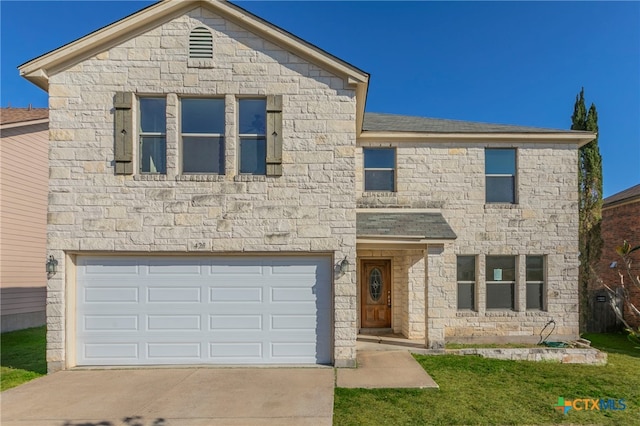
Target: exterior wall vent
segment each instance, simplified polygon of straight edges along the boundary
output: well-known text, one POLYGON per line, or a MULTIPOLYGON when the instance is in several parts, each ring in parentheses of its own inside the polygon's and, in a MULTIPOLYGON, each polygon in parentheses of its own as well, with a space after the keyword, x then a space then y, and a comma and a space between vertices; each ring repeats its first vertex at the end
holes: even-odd
POLYGON ((213 41, 211 32, 207 29, 203 27, 196 27, 191 32, 189 38, 189 58, 198 59, 209 59, 213 58, 213 41))

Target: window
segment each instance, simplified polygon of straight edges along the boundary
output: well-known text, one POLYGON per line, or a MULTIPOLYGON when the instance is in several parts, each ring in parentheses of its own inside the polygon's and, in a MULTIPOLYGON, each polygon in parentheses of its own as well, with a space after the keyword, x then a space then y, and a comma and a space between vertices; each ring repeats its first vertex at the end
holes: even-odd
POLYGON ((532 309, 543 310, 544 278, 544 256, 526 256, 526 309, 532 309))
POLYGON ((486 194, 486 203, 516 203, 516 193, 515 189, 516 181, 516 149, 508 148, 510 149, 485 149, 485 156, 486 194))
POLYGON ((181 105, 182 151, 182 173, 202 173, 225 174, 224 161, 224 154, 225 110, 224 99, 182 99, 181 105))
POLYGON ((239 152, 239 169, 241 174, 266 175, 266 169, 266 100, 262 99, 241 99, 239 102, 239 152))
POLYGON ((486 305, 487 309, 509 309, 513 310, 515 305, 514 294, 514 290, 516 277, 515 262, 515 256, 486 256, 486 305))
POLYGON ((475 256, 457 256, 457 306, 459 310, 466 309, 473 310, 475 307, 475 282, 476 278, 475 269, 475 256))
POLYGON ((213 45, 212 34, 207 28, 201 27, 197 27, 192 30, 189 37, 189 58, 200 59, 208 59, 213 58, 213 45))
POLYGON ((166 173, 166 102, 164 98, 139 98, 140 120, 140 173, 153 173, 162 174, 166 173))
POLYGON ((395 149, 391 148, 366 148, 363 150, 364 156, 364 171, 365 191, 380 191, 395 192, 395 168, 396 156, 395 149))

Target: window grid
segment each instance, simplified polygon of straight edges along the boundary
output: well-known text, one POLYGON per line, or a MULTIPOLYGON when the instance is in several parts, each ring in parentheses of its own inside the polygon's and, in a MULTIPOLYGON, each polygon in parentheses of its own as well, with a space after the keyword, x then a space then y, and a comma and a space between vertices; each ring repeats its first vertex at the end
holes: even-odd
POLYGON ((224 98, 182 98, 181 103, 181 138, 182 174, 210 174, 225 175, 225 166, 224 98), (223 131, 214 131, 218 129, 223 131))
POLYGON ((370 192, 395 192, 396 178, 396 152, 394 148, 378 148, 373 147, 369 148, 364 148, 363 152, 364 162, 364 183, 365 191, 370 192), (367 167, 367 154, 372 154, 375 152, 388 152, 392 157, 393 165, 390 167, 367 167), (385 174, 391 172, 391 179, 387 182, 374 182, 374 178, 380 178, 385 174))
POLYGON ((517 204, 517 150, 514 148, 485 148, 485 201, 488 203, 504 203, 517 204), (504 182, 508 182, 506 187, 504 182))
POLYGON ((515 266, 516 256, 486 256, 486 274, 485 278, 486 284, 486 308, 489 310, 515 310, 515 288, 517 276, 515 266), (502 279, 506 276, 509 278, 509 274, 512 278, 508 279, 502 279), (496 270, 500 270, 499 274, 496 270), (503 267, 507 266, 510 268, 503 267))
POLYGON ((544 256, 527 256, 526 258, 527 268, 525 286, 526 284, 526 310, 544 310, 544 302, 545 276, 544 272, 545 268, 545 261, 544 256), (529 275, 533 275, 532 271, 533 267, 530 266, 530 261, 536 261, 540 262, 541 270, 541 279, 531 279, 529 275))
POLYGON ((139 113, 138 117, 139 123, 139 138, 138 149, 140 174, 166 174, 166 100, 158 97, 142 97, 138 99, 139 113), (151 103, 147 108, 145 104, 152 101, 163 101, 162 110, 162 116, 159 118, 163 125, 164 131, 156 131, 144 130, 145 124, 147 120, 145 114, 154 112, 151 103))
POLYGON ((457 290, 458 294, 457 299, 457 306, 458 310, 476 310, 475 301, 476 273, 475 256, 469 255, 457 256, 457 290), (464 266, 469 266, 469 262, 471 262, 471 267, 467 268, 464 266))
MULTIPOLYGON (((252 125, 252 129, 263 130, 256 132, 243 132, 239 131, 239 173, 246 175, 266 175, 266 99, 247 98, 245 99, 240 99, 238 103, 238 111, 241 118, 243 114, 243 101, 257 101, 264 102, 263 117, 254 117, 256 121, 262 118, 263 122, 256 125, 252 125)), ((250 110, 249 106, 246 110, 250 110)))

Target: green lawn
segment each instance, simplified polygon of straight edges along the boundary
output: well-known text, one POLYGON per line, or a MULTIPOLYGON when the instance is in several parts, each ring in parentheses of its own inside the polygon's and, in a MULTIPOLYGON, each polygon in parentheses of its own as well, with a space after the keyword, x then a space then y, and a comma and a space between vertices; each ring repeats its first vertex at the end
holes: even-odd
MULTIPOLYGON (((561 365, 556 363, 503 361, 470 356, 443 355, 439 356, 415 356, 418 361, 440 386, 440 390, 362 389, 335 389, 334 421, 335 425, 395 425, 558 424, 640 425, 640 352, 623 334, 589 335, 583 336, 592 341, 593 346, 609 352, 609 364, 604 366, 561 365), (583 411, 571 410, 566 416, 555 409, 559 396, 566 399, 585 398, 593 399, 600 398, 624 399, 627 408, 623 410, 583 411)), ((9 389, 46 373, 45 348, 45 327, 1 334, 0 390, 9 389)))
POLYGON ((604 334, 586 333, 582 336, 591 341, 592 346, 610 353, 620 353, 629 355, 635 357, 640 357, 640 347, 629 340, 628 336, 626 332, 621 332, 617 333, 608 333, 604 334))
POLYGON ((503 361, 470 356, 415 356, 418 361, 440 386, 439 390, 394 390, 335 389, 334 425, 407 425, 550 424, 640 425, 640 350, 635 349, 631 343, 625 344, 625 335, 588 336, 593 346, 618 352, 609 352, 609 364, 604 366, 564 365, 547 362, 529 362, 503 361), (623 410, 582 411, 572 410, 566 415, 554 409, 559 397, 570 399, 585 398, 594 399, 601 398, 624 399, 627 408, 623 410))
POLYGON ((46 374, 46 335, 45 326, 41 327, 5 333, 0 334, 0 392, 19 385, 28 381, 46 374))

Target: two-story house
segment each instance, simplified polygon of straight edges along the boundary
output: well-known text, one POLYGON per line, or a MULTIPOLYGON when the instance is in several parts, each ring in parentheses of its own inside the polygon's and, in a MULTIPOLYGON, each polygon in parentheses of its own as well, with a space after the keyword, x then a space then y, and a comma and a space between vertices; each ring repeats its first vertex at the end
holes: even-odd
POLYGON ((449 341, 482 340, 535 340, 548 319, 555 319, 558 339, 578 334, 577 149, 594 137, 590 133, 364 113, 369 74, 230 3, 207 0, 190 2, 163 1, 20 66, 21 75, 50 93, 50 188, 48 222, 48 253, 60 263, 48 283, 48 363, 50 371, 80 365, 194 364, 313 364, 354 365, 358 332, 393 331, 437 349, 449 341))

